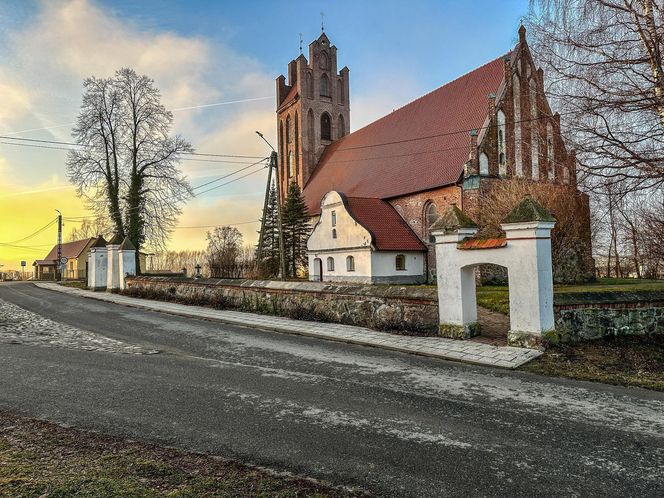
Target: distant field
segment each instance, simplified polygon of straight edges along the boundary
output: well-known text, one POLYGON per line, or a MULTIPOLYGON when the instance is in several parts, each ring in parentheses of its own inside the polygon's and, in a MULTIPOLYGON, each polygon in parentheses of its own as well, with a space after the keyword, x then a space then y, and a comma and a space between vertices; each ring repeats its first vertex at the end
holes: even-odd
MULTIPOLYGON (((664 292, 664 280, 630 279, 601 278, 596 282, 580 285, 558 285, 554 286, 554 295, 565 295, 566 299, 572 297, 571 294, 595 293, 639 293, 664 292)), ((504 314, 509 316, 509 307, 508 286, 481 286, 477 288, 477 299, 478 305, 504 314)))

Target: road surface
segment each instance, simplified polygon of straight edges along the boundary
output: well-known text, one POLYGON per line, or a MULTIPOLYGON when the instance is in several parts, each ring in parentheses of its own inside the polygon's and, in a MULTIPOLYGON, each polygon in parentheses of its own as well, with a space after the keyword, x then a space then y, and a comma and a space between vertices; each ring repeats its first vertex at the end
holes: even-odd
POLYGON ((386 496, 664 496, 664 393, 586 383, 454 363, 439 360, 156 313, 53 292, 27 284, 0 284, 0 311, 4 308, 5 326, 0 312, 0 408, 55 422, 194 451, 205 452, 360 488, 386 496))

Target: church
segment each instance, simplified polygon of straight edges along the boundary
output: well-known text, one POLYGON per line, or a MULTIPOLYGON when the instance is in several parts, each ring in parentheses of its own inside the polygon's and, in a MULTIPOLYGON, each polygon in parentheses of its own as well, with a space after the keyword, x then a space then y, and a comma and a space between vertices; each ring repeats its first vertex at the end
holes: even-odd
POLYGON ((287 192, 291 181, 300 185, 314 228, 308 245, 310 279, 413 283, 431 281, 435 275, 435 259, 429 227, 453 204, 481 225, 484 213, 491 209, 491 192, 502 182, 517 180, 527 182, 535 189, 547 187, 559 190, 566 204, 572 205, 580 221, 579 235, 586 257, 590 259, 590 219, 588 197, 577 189, 576 160, 574 152, 567 149, 560 132, 560 115, 551 111, 544 89, 543 71, 535 66, 526 38, 526 29, 521 25, 516 46, 511 51, 409 103, 361 129, 350 133, 349 68, 338 70, 337 50, 324 32, 309 45, 309 59, 302 54, 288 65, 288 79, 281 74, 276 81, 280 192, 287 192))

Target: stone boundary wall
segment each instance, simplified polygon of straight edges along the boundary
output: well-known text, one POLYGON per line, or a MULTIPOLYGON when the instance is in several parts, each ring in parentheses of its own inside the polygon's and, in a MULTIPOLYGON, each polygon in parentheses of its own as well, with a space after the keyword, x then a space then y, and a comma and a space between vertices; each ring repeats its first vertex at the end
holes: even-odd
MULTIPOLYGON (((166 300, 289 317, 297 319, 349 324, 381 330, 404 331, 420 334, 435 334, 438 330, 437 288, 433 287, 413 286, 366 285, 323 282, 303 282, 220 279, 195 279, 167 276, 141 276, 127 278, 127 294, 139 297, 166 300)), ((554 316, 557 334, 562 341, 572 342, 624 335, 664 334, 664 300, 661 292, 626 295, 622 293, 603 293, 597 300, 595 295, 554 295, 554 316)))
POLYGON ((357 285, 338 283, 241 280, 225 279, 197 279, 145 276, 127 278, 127 294, 139 297, 173 301, 282 316, 298 319, 349 324, 381 330, 404 331, 420 334, 435 334, 438 330, 437 292, 435 288, 379 285, 357 285))

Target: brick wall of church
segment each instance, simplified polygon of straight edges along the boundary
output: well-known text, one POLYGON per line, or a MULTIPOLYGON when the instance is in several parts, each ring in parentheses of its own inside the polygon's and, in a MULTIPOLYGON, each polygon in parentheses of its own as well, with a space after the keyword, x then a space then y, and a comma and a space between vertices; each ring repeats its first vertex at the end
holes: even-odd
POLYGON ((462 205, 462 189, 458 186, 448 186, 441 188, 391 199, 388 199, 390 203, 404 219, 418 236, 425 242, 428 248, 427 271, 430 276, 435 268, 435 255, 433 245, 429 243, 428 237, 427 214, 429 207, 433 205, 440 216, 447 208, 453 204, 462 205))

